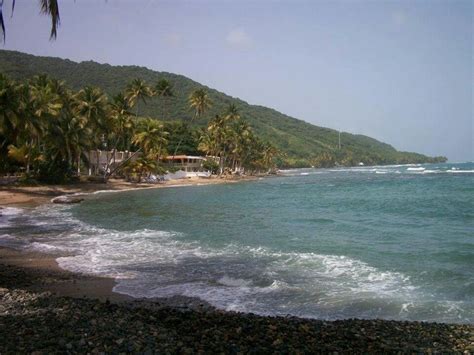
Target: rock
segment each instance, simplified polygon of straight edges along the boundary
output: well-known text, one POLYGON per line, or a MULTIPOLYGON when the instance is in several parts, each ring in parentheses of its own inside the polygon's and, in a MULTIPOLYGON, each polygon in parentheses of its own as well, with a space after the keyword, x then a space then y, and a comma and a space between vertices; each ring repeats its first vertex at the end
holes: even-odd
POLYGON ((71 196, 63 195, 65 196, 60 196, 53 199, 52 200, 53 203, 62 204, 73 204, 82 202, 84 199, 84 198, 77 196, 71 196))

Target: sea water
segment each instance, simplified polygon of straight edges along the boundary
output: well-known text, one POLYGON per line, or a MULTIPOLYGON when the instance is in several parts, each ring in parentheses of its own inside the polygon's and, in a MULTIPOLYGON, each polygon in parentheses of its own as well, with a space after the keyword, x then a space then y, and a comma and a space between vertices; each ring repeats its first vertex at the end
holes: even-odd
POLYGON ((281 171, 281 176, 242 183, 94 194, 78 206, 42 206, 31 209, 5 208, 0 219, 0 243, 7 246, 56 253, 60 267, 70 270, 117 278, 116 292, 147 298, 180 295, 201 298, 222 309, 270 315, 290 315, 323 319, 368 318, 474 323, 474 163, 410 165, 325 169, 298 169, 281 171))

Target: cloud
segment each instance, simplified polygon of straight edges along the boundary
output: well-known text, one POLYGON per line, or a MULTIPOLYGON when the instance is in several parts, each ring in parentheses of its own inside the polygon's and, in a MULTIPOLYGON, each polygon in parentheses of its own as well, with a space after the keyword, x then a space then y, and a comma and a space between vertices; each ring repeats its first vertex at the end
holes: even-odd
POLYGON ((171 47, 178 48, 182 45, 183 39, 181 34, 175 33, 169 33, 164 36, 164 42, 171 47))
POLYGON ((253 47, 254 43, 252 39, 244 30, 240 28, 237 28, 232 30, 227 34, 226 38, 226 42, 232 47, 238 49, 249 49, 253 47))

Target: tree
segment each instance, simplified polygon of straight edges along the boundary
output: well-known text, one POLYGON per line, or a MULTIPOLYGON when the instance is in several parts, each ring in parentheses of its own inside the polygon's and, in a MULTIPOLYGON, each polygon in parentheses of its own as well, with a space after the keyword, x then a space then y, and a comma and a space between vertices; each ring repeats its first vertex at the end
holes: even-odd
POLYGON ((235 104, 231 103, 226 109, 224 113, 224 117, 228 120, 231 121, 235 121, 239 120, 241 116, 237 107, 235 104))
POLYGON ((227 120, 224 116, 216 115, 215 118, 210 121, 207 129, 209 133, 210 139, 214 141, 212 143, 216 150, 216 153, 219 157, 220 171, 221 175, 224 171, 227 154, 229 150, 229 142, 231 142, 234 132, 229 128, 227 120))
POLYGON ((154 93, 150 87, 146 83, 146 82, 140 79, 135 79, 127 86, 125 94, 130 106, 132 107, 136 106, 136 117, 138 117, 139 111, 139 102, 142 101, 145 105, 147 99, 153 97, 154 93))
POLYGON ((160 173, 158 174, 164 173, 164 170, 160 167, 158 163, 155 159, 148 157, 140 157, 133 161, 129 161, 125 166, 123 170, 128 180, 137 179, 137 182, 140 183, 143 177, 149 177, 153 173, 160 173))
POLYGON ((33 78, 30 83, 22 85, 19 90, 21 103, 19 126, 21 135, 23 132, 23 141, 27 148, 27 158, 26 169, 27 175, 30 171, 30 166, 34 158, 33 155, 38 155, 40 151, 40 141, 45 129, 51 122, 57 118, 62 107, 59 95, 53 90, 54 88, 51 83, 45 75, 40 75, 33 78))
POLYGON ((56 122, 50 126, 45 137, 48 149, 47 151, 50 161, 62 161, 67 162, 67 167, 72 170, 75 164, 77 175, 80 175, 81 162, 87 159, 84 153, 92 147, 93 143, 90 138, 92 134, 90 125, 85 117, 77 115, 75 109, 77 103, 72 93, 66 92, 61 96, 62 108, 60 114, 56 122))
POLYGON ((263 147, 262 156, 262 164, 265 169, 268 169, 268 173, 276 168, 275 159, 279 154, 279 152, 275 147, 268 143, 264 143, 263 147))
POLYGON ((204 113, 204 112, 212 106, 212 102, 209 97, 205 89, 197 89, 190 94, 189 101, 190 107, 194 109, 195 111, 195 117, 200 118, 204 113))
POLYGON ((130 144, 129 144, 133 130, 134 125, 129 111, 130 107, 129 103, 127 99, 123 93, 119 93, 113 97, 113 101, 110 105, 111 126, 112 126, 114 138, 114 142, 112 144, 113 149, 120 147, 125 150, 130 150, 130 144))
POLYGON ((12 81, 4 75, 0 73, 0 132, 1 138, 0 147, 0 151, 4 152, 3 149, 10 143, 15 141, 18 133, 18 124, 20 103, 19 96, 18 87, 15 82, 12 81))
POLYGON ((166 149, 167 141, 166 137, 168 133, 164 131, 163 125, 159 122, 153 119, 147 118, 149 119, 144 119, 138 124, 137 131, 133 137, 132 142, 138 146, 139 146, 144 155, 149 157, 158 158, 166 153, 166 149))
POLYGON ((93 129, 94 135, 93 139, 95 144, 100 146, 101 149, 107 148, 106 136, 109 131, 110 123, 108 120, 107 101, 107 96, 98 88, 86 87, 80 91, 76 96, 77 103, 76 110, 77 115, 84 118, 93 129))
POLYGON ((189 126, 188 122, 180 121, 176 121, 174 122, 164 122, 164 127, 167 132, 169 132, 168 140, 168 144, 167 151, 171 152, 175 152, 180 143, 180 153, 188 155, 195 155, 199 154, 198 149, 199 140, 201 133, 196 129, 189 126))
POLYGON ((158 97, 162 98, 162 118, 166 117, 165 116, 165 104, 167 100, 172 98, 173 97, 174 97, 173 87, 171 83, 166 79, 160 79, 155 87, 155 91, 158 97))
MULTIPOLYGON (((191 121, 197 117, 197 118, 201 117, 204 112, 212 106, 212 102, 209 97, 207 93, 204 89, 197 89, 191 93, 188 100, 191 108, 195 109, 195 114, 191 121)), ((179 149, 182 142, 182 138, 178 143, 174 152, 173 156, 175 156, 179 149)))

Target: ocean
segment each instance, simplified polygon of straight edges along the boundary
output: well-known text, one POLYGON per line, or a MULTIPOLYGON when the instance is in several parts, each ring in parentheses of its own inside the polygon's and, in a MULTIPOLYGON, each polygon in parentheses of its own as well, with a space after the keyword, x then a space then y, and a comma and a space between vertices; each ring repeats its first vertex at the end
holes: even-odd
POLYGON ((474 323, 474 163, 447 164, 408 165, 321 169, 298 169, 282 171, 280 176, 233 184, 198 186, 92 194, 80 205, 45 205, 34 208, 3 208, 0 220, 0 245, 29 250, 57 253, 59 266, 69 270, 117 278, 116 292, 147 298, 180 295, 200 298, 221 309, 269 315, 288 315, 321 319, 370 318, 466 323, 474 323))

